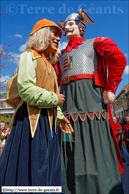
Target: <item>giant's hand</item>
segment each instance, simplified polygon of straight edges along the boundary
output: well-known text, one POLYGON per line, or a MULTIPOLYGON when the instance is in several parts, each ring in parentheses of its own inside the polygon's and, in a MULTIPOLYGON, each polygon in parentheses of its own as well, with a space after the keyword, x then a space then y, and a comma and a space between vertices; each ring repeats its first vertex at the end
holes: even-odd
POLYGON ((113 103, 114 99, 114 94, 113 93, 108 91, 104 91, 103 94, 104 104, 111 105, 113 103))
POLYGON ((58 106, 60 106, 64 103, 65 99, 65 96, 62 94, 56 94, 58 98, 58 106))
POLYGON ((67 134, 70 134, 74 132, 74 131, 69 121, 64 117, 59 124, 58 124, 60 128, 62 131, 63 132, 67 134))

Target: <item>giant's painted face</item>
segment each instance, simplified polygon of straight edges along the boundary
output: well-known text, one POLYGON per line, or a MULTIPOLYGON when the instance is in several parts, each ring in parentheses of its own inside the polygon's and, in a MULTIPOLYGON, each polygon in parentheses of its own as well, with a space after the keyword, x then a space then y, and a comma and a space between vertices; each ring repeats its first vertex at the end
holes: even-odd
POLYGON ((78 26, 75 21, 76 20, 69 20, 71 21, 67 21, 65 24, 65 33, 68 40, 70 40, 75 37, 80 37, 80 32, 78 26))
POLYGON ((60 37, 58 28, 54 27, 51 27, 50 34, 49 35, 50 43, 49 41, 49 46, 51 49, 51 53, 56 52, 59 46, 60 37))

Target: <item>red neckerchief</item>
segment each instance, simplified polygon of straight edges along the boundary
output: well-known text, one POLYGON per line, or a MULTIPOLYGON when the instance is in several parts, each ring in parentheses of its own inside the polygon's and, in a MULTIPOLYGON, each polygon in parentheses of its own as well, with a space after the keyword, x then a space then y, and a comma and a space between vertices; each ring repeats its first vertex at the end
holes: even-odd
POLYGON ((66 48, 63 52, 64 53, 69 52, 74 48, 78 48, 79 45, 84 43, 82 42, 86 40, 81 37, 76 37, 72 39, 68 42, 68 44, 66 48))

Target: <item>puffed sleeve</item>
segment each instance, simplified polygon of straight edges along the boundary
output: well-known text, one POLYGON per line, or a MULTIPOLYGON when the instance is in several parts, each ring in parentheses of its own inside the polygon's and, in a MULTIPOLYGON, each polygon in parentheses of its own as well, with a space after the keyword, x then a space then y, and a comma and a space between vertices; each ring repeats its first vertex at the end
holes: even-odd
MULTIPOLYGON (((108 77, 107 82, 105 88, 106 91, 109 91, 115 94, 116 91, 118 86, 122 79, 121 79, 124 69, 126 65, 126 58, 119 48, 118 47, 116 43, 110 39, 106 37, 97 37, 94 42, 94 47, 98 54, 98 57, 104 60, 104 64, 107 65, 108 69, 108 77)), ((98 66, 100 65, 99 63, 98 66)), ((103 68, 105 68, 104 66, 103 68)), ((101 64, 102 66, 102 63, 101 64)))
POLYGON ((20 57, 18 71, 18 80, 17 78, 18 89, 21 99, 31 105, 36 106, 42 108, 52 108, 58 105, 58 99, 55 93, 53 92, 48 91, 45 89, 36 86, 36 72, 37 62, 35 59, 33 60, 31 51, 27 51, 23 53, 22 53, 20 57))
POLYGON ((57 123, 59 124, 60 121, 64 118, 64 114, 62 112, 60 107, 58 105, 57 108, 57 123))

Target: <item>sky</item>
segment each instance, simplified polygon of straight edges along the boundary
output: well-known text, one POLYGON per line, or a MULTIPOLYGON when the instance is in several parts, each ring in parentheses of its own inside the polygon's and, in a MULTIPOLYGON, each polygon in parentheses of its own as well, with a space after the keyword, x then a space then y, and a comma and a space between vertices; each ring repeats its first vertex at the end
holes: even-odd
MULTIPOLYGON (((0 10, 0 21, 1 25, 0 32, 0 41, 1 51, 5 55, 0 57, 0 75, 1 93, 6 92, 6 84, 7 80, 13 76, 13 72, 18 66, 18 61, 20 54, 24 51, 28 36, 36 22, 44 18, 58 23, 59 19, 65 22, 66 17, 72 13, 77 13, 80 8, 84 9, 95 23, 94 25, 87 24, 86 27, 85 39, 94 38, 98 36, 108 37, 115 42, 126 57, 127 61, 127 64, 122 77, 122 81, 118 87, 115 97, 123 88, 123 86, 129 84, 129 64, 128 60, 129 54, 129 47, 128 49, 129 41, 129 26, 128 15, 129 9, 128 0, 123 1, 103 1, 105 0, 97 1, 42 1, 5 1, 5 0, 0 2, 1 3, 0 10)), ((60 42, 60 49, 64 49, 68 42, 67 37, 63 36, 60 42)))

